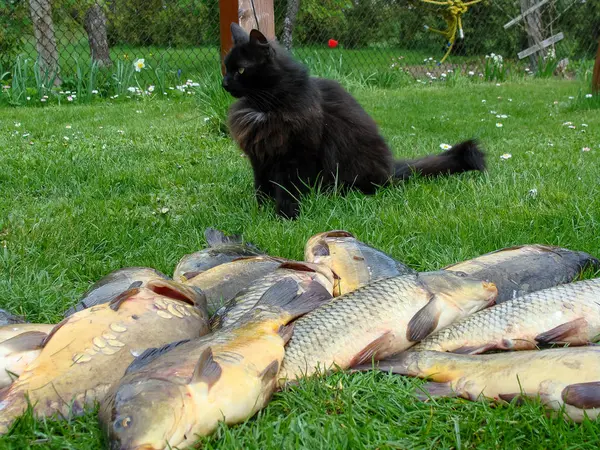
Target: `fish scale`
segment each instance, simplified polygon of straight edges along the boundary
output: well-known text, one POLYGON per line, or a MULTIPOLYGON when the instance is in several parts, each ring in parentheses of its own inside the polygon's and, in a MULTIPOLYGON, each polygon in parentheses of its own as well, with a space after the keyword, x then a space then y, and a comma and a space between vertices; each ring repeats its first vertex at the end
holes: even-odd
POLYGON ((574 345, 582 345, 600 335, 600 278, 572 283, 534 292, 519 298, 502 303, 465 318, 431 335, 408 351, 418 351, 431 350, 473 354, 491 350, 521 350, 534 348, 539 344, 545 343, 551 337, 555 343, 562 342, 574 345))
POLYGON ((407 348, 413 344, 408 338, 409 326, 413 317, 419 314, 427 318, 436 314, 436 322, 432 324, 435 329, 486 306, 498 292, 493 284, 443 271, 393 277, 378 281, 336 298, 296 321, 292 337, 286 348, 286 352, 280 373, 280 382, 291 381, 301 376, 313 373, 317 367, 327 370, 337 365, 343 370, 365 358, 369 359, 376 350, 378 359, 407 348), (435 305, 432 299, 440 300, 435 305), (442 309, 437 310, 436 305, 442 309))

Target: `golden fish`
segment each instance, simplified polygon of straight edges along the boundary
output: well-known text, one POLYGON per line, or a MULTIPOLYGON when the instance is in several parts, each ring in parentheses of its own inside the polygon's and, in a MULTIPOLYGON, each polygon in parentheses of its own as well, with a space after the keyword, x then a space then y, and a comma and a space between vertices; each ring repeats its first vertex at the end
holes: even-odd
POLYGON ((34 407, 35 416, 50 416, 58 413, 66 417, 70 412, 71 400, 73 415, 81 414, 84 407, 102 399, 109 387, 122 376, 134 357, 149 347, 163 345, 173 341, 201 336, 209 331, 204 297, 198 291, 168 280, 153 280, 142 288, 138 287, 129 289, 110 302, 80 311, 65 319, 53 329, 44 342, 40 355, 28 365, 21 375, 3 395, 0 405, 0 432, 5 433, 9 426, 27 407, 26 394, 34 407))
POLYGON ((493 284, 462 276, 457 273, 441 271, 400 276, 377 281, 335 299, 296 321, 292 338, 288 344, 280 375, 282 383, 315 373, 318 368, 325 371, 338 367, 345 369, 374 358, 380 359, 397 352, 404 350, 433 332, 446 326, 457 320, 485 307, 494 301, 497 291, 493 284))
POLYGON ((307 242, 305 248, 305 260, 309 262, 323 264, 327 266, 337 275, 338 279, 334 289, 334 296, 345 294, 379 279, 407 274, 416 273, 412 269, 381 251, 369 246, 355 238, 351 233, 341 230, 334 230, 313 235, 307 242))
MULTIPOLYGON (((516 398, 525 397, 539 397, 542 403, 554 410, 559 411, 563 407, 567 417, 576 422, 583 422, 585 415, 594 421, 600 414, 600 347, 590 346, 574 348, 562 348, 537 351, 529 351, 480 355, 463 355, 433 351, 413 352, 405 352, 398 356, 377 362, 378 369, 387 372, 430 379, 434 381, 423 386, 428 395, 443 397, 461 397, 472 400, 476 400, 482 397, 500 401, 511 401, 516 398)), ((372 365, 363 365, 356 370, 369 370, 372 365)))
POLYGON ((331 295, 319 284, 313 284, 314 289, 298 295, 296 281, 284 278, 267 290, 259 302, 249 313, 234 324, 205 337, 171 345, 163 349, 149 350, 132 364, 123 378, 106 397, 99 411, 100 422, 110 441, 111 448, 120 450, 182 448, 194 443, 198 435, 210 435, 222 421, 230 425, 243 422, 266 405, 276 387, 276 377, 284 355, 284 346, 289 337, 291 328, 286 326, 290 321, 330 299, 331 295))

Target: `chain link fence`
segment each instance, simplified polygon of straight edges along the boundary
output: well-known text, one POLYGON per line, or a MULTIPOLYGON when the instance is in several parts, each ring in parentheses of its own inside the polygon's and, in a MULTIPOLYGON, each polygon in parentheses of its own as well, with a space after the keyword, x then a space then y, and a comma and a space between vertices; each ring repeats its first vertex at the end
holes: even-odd
MULTIPOLYGON (((273 0, 275 36, 316 72, 326 72, 327 67, 335 65, 347 72, 361 75, 399 73, 419 79, 435 79, 450 69, 483 76, 490 62, 520 65, 530 72, 566 72, 584 61, 591 63, 596 51, 600 34, 600 2, 596 0, 485 0, 481 1, 437 0, 273 0), (519 59, 519 53, 532 48, 539 50, 519 59)), ((184 80, 204 71, 219 71, 219 0, 0 0, 0 75, 10 72, 17 62, 35 61, 41 74, 59 72, 52 80, 54 84, 77 79, 93 59, 96 66, 118 71, 142 59, 145 68, 160 69, 184 80)))

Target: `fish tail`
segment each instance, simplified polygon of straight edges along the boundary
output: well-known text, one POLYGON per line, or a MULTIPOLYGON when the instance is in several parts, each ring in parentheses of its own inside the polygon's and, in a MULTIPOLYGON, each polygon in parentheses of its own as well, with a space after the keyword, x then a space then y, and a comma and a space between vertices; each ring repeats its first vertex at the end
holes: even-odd
POLYGON ((210 227, 205 230, 204 235, 208 245, 212 247, 223 244, 242 244, 242 237, 239 235, 227 235, 221 231, 211 227, 210 227))
POLYGON ((400 160, 395 162, 394 178, 401 180, 407 179, 415 173, 424 176, 433 176, 460 173, 468 171, 485 171, 486 168, 485 155, 478 145, 477 141, 473 140, 468 140, 455 145, 445 152, 439 154, 427 156, 413 160, 400 160))
POLYGON ((304 292, 299 295, 297 282, 291 278, 287 277, 281 280, 269 288, 262 296, 257 305, 268 305, 280 308, 291 316, 291 320, 301 316, 315 309, 328 301, 332 298, 331 294, 319 282, 315 281, 304 287, 304 292))

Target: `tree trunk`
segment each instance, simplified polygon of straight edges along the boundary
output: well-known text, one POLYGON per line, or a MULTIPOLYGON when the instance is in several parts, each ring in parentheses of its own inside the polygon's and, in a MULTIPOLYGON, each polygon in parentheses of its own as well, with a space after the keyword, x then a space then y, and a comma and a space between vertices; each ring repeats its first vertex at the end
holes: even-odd
POLYGON ((108 67, 112 65, 112 61, 110 55, 107 34, 107 19, 102 6, 98 4, 93 4, 86 12, 84 20, 84 28, 88 35, 88 39, 91 53, 92 61, 96 62, 100 66, 108 67))
MULTIPOLYGON (((541 8, 539 8, 530 13, 523 18, 525 25, 528 38, 528 45, 531 46, 540 44, 544 39, 542 35, 542 15, 541 8)), ((537 71, 539 60, 547 52, 543 49, 530 55, 531 67, 533 73, 537 71)), ((528 9, 535 5, 540 0, 520 0, 521 12, 523 13, 528 9)))
POLYGON ((593 94, 598 95, 600 94, 600 39, 599 42, 596 58, 593 72, 592 83, 592 90, 593 94))
POLYGON ((239 25, 247 31, 249 31, 254 28, 259 29, 267 39, 271 40, 275 39, 274 13, 273 0, 254 0, 255 12, 258 19, 258 27, 257 25, 254 11, 250 0, 239 0, 239 8, 238 12, 239 16, 239 25))
POLYGON ((291 50, 293 42, 293 32, 296 21, 297 14, 299 9, 300 0, 288 0, 287 5, 286 16, 284 20, 282 39, 283 44, 287 50, 291 50))
POLYGON ((55 37, 50 0, 29 0, 30 12, 32 20, 36 42, 36 49, 38 53, 38 60, 40 72, 43 77, 47 75, 51 77, 55 76, 54 81, 54 85, 60 85, 61 81, 59 77, 59 60, 57 47, 55 37))

